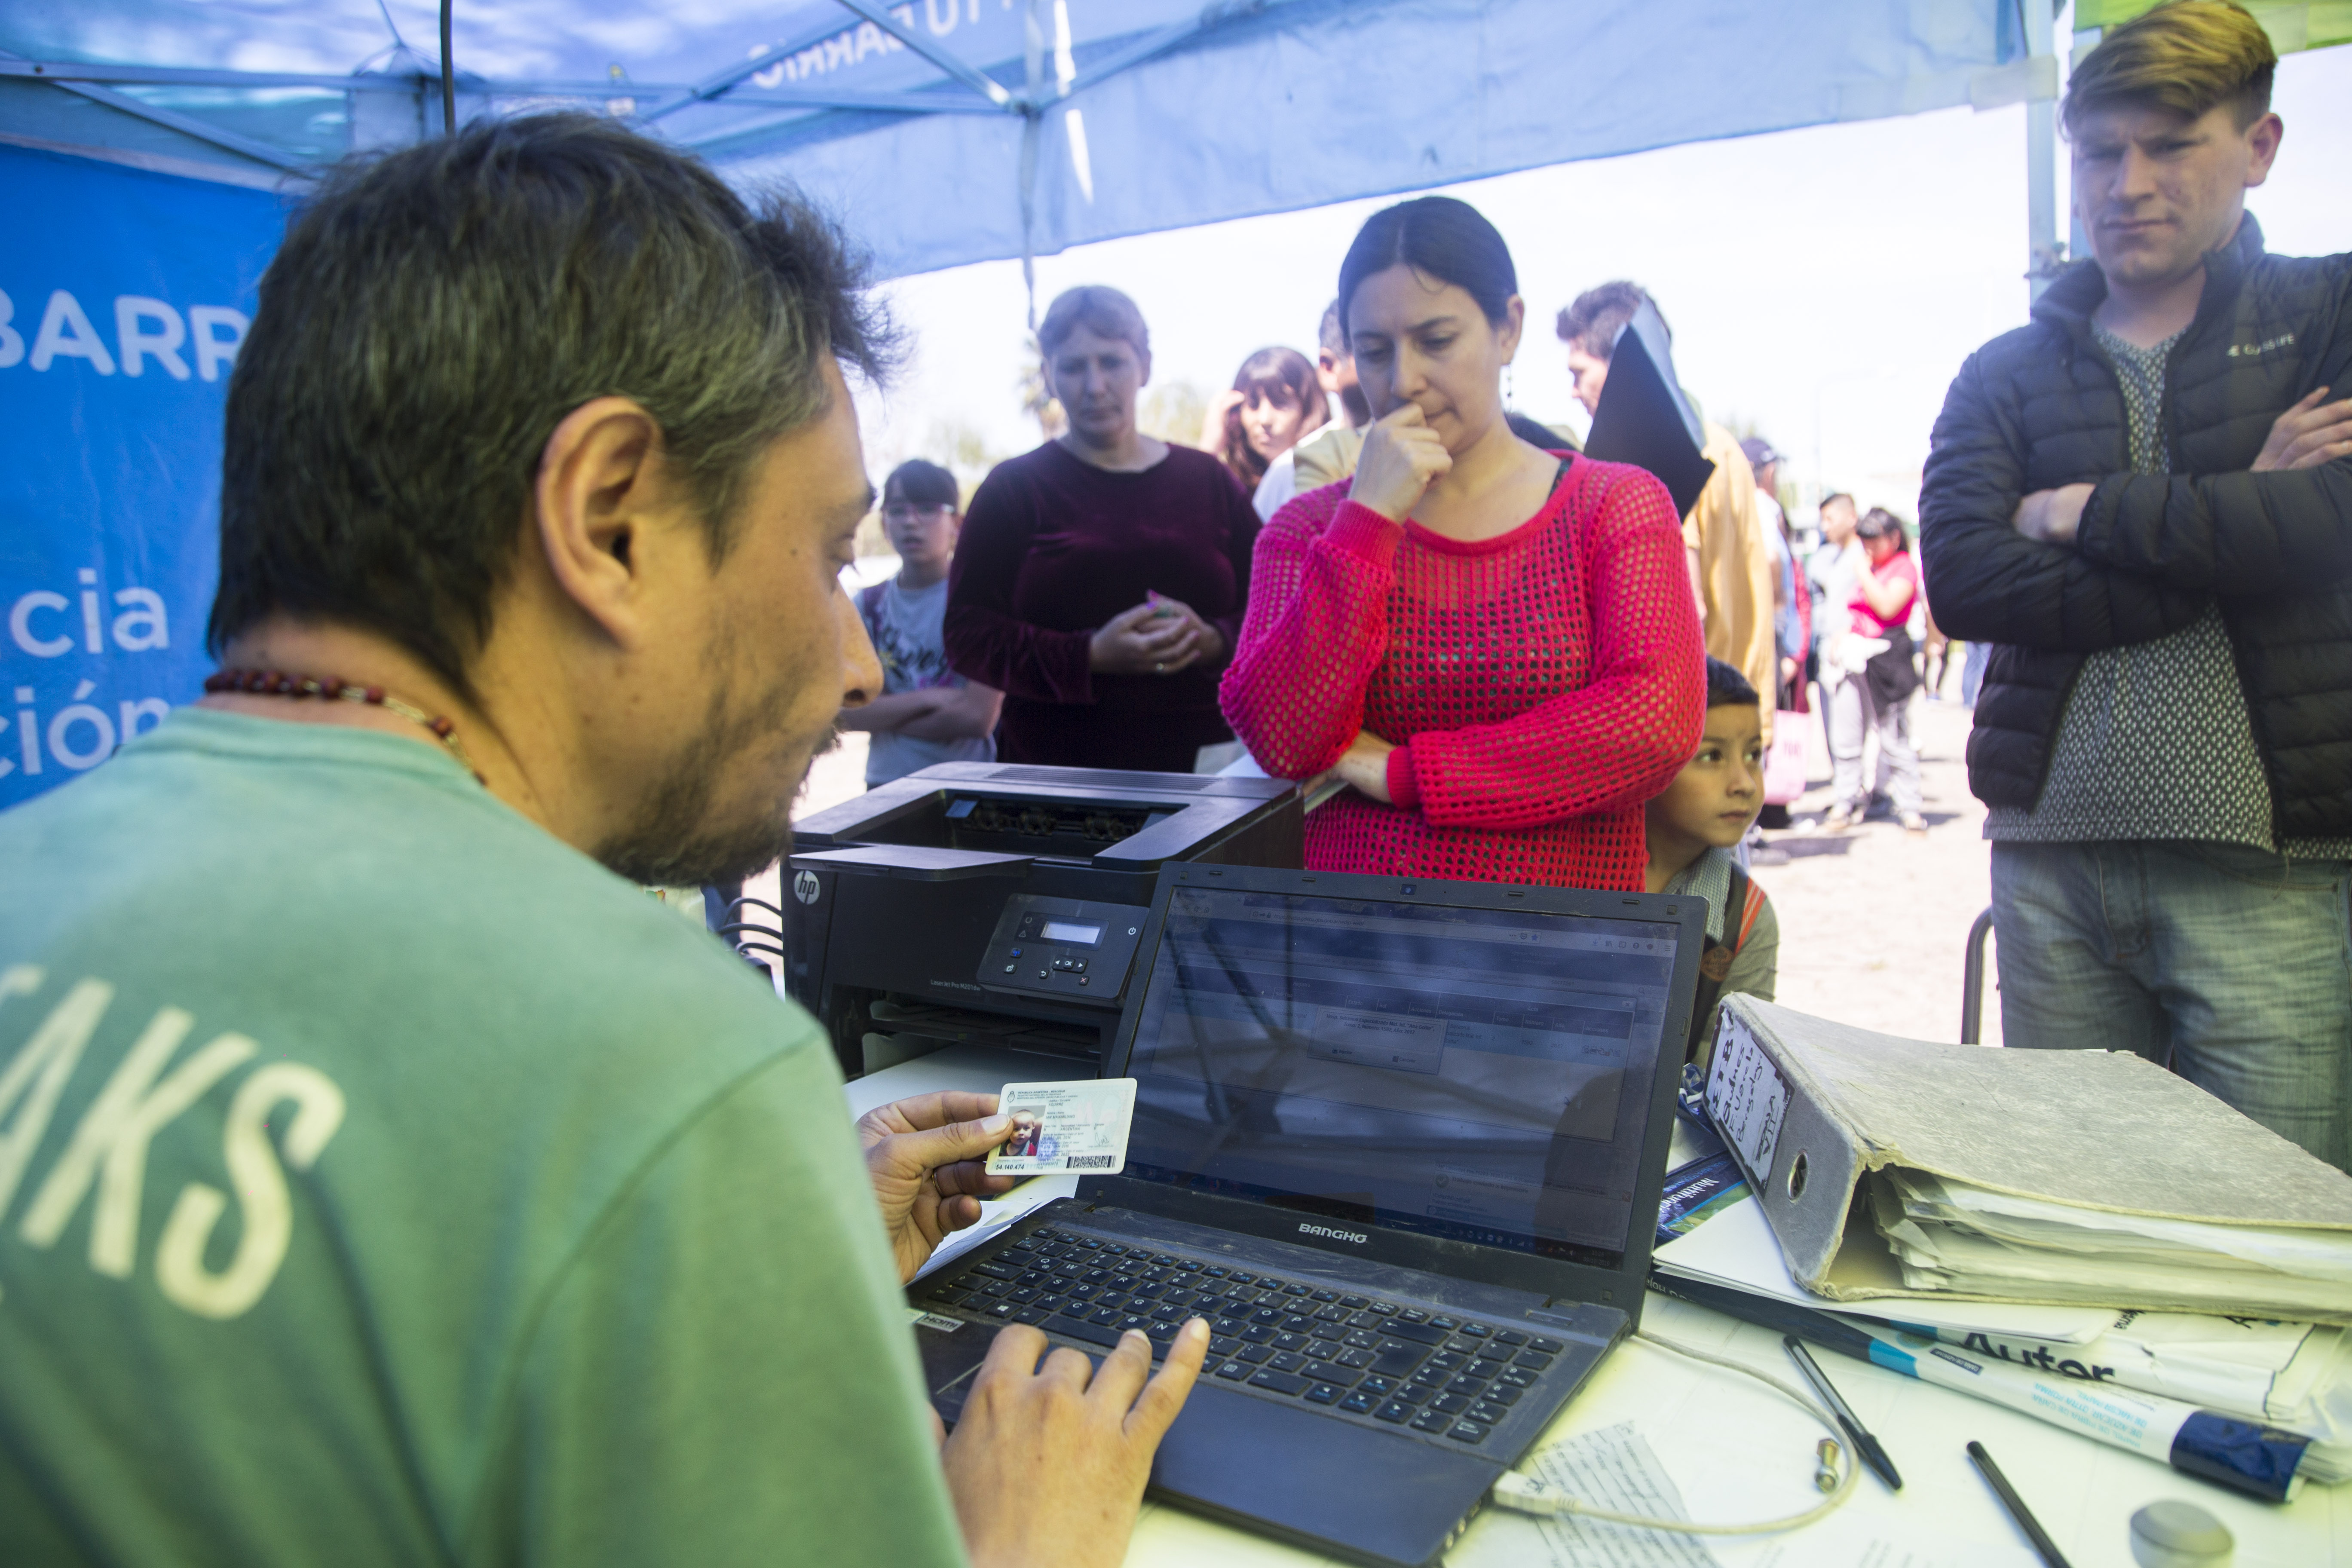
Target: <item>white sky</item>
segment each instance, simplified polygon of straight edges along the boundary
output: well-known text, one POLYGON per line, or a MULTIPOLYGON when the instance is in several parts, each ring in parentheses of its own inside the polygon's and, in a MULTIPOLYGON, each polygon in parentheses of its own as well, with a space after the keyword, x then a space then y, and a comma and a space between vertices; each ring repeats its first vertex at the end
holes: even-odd
MULTIPOLYGON (((1444 187, 1481 208, 1512 245, 1530 326, 1514 373, 1517 407, 1542 421, 1582 426, 1551 321, 1581 289, 1621 276, 1648 287, 1674 327, 1678 373, 1713 419, 1757 426, 1785 451, 1808 494, 1821 479, 1912 517, 1931 423, 1958 365, 1981 342, 2027 320, 2025 110, 2021 106, 1979 114, 1965 109, 1683 146, 1444 187)), ((1155 382, 1184 378, 1206 392, 1224 386, 1248 353, 1275 342, 1309 352, 1343 252, 1362 219, 1393 196, 1085 246, 1036 262, 1039 309, 1070 285, 1109 282, 1137 299, 1152 330, 1155 382)), ((970 427, 1001 458, 1037 443, 1015 390, 1026 323, 1019 263, 1002 261, 900 279, 887 289, 916 342, 913 362, 887 398, 866 400, 866 442, 875 479, 905 457, 944 458, 942 428, 970 427)), ((2249 201, 2276 253, 2324 254, 2352 250, 2352 46, 2284 57, 2273 97, 2287 131, 2276 173, 2249 201)), ((2067 237, 2062 139, 2059 238, 2067 237)))

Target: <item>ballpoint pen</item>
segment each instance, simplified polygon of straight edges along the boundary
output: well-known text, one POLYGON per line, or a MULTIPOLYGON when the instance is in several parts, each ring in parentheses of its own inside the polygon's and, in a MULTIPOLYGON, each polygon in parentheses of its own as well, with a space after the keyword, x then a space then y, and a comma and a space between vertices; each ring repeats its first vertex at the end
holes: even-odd
POLYGON ((2007 1480, 1981 1443, 1971 1441, 1965 1446, 1968 1454, 2048 1568, 2070 1568, 2066 1559, 2007 1480))
POLYGON ((1904 1482, 1880 1442, 1865 1428, 1795 1335, 1784 1335, 1784 1345, 1793 1361, 1829 1406, 1860 1458, 1891 1489, 1900 1490, 1904 1482))

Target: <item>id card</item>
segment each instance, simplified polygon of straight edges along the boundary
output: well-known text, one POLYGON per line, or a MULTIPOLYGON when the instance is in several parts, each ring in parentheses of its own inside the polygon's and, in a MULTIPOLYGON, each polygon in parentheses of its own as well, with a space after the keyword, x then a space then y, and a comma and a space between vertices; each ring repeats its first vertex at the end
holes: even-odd
POLYGON ((1123 1169, 1136 1090, 1134 1079, 1007 1085, 1001 1091, 999 1110, 1014 1120, 1010 1138, 988 1156, 985 1168, 990 1174, 1027 1175, 1056 1173, 1113 1174, 1123 1169))

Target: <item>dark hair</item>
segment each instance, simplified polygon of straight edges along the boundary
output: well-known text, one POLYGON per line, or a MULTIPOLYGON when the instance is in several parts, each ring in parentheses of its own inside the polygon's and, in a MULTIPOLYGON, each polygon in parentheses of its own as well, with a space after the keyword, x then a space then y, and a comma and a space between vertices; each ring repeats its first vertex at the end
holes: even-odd
POLYGON ((881 491, 887 502, 894 489, 902 500, 918 507, 958 507, 961 503, 961 487, 952 473, 942 466, 917 458, 901 463, 890 473, 881 491))
POLYGON ((1706 668, 1708 709, 1727 705, 1761 706, 1759 692, 1741 671, 1726 662, 1712 657, 1706 657, 1706 668))
POLYGON ((1816 508, 1817 512, 1827 508, 1833 501, 1843 500, 1851 507, 1855 505, 1854 499, 1849 492, 1838 491, 1822 496, 1816 508))
POLYGON ((1041 355, 1049 359, 1076 330, 1083 326, 1103 337, 1122 340, 1133 346, 1140 358, 1150 357, 1149 331, 1141 312, 1131 298, 1113 287, 1096 285, 1070 288, 1054 300, 1036 332, 1041 355))
POLYGON ((221 573, 207 634, 214 652, 274 613, 346 623, 379 633, 414 654, 460 692, 471 692, 467 668, 489 633, 493 597, 512 565, 541 450, 556 425, 583 403, 608 394, 635 399, 653 417, 699 510, 714 566, 730 549, 740 489, 762 448, 829 406, 821 367, 828 352, 878 379, 895 356, 891 328, 861 297, 863 268, 832 225, 794 197, 778 196, 754 213, 700 162, 598 117, 565 114, 478 121, 453 136, 337 166, 295 219, 260 285, 260 303, 228 388, 221 500, 221 573))
POLYGON ((1440 282, 1463 288, 1474 299, 1491 325, 1499 325, 1507 319, 1508 300, 1518 292, 1516 271, 1506 242, 1492 224, 1469 205, 1453 197, 1427 196, 1380 210, 1366 221, 1342 260, 1335 304, 1343 328, 1351 296, 1365 279, 1401 264, 1440 282))
POLYGON ((1338 357, 1347 357, 1349 353, 1345 326, 1340 317, 1339 302, 1336 297, 1323 314, 1318 326, 1318 349, 1338 357))
POLYGON ((2109 30, 2073 68, 2060 113, 2070 133, 2084 114, 2099 109, 2133 104, 2151 105, 2195 119, 2222 104, 2231 107, 2235 127, 2242 132, 2270 109, 2277 56, 2268 36, 2248 10, 2222 0, 2171 0, 2109 30))
POLYGON ((1908 536, 1905 522, 1885 509, 1874 507, 1860 519, 1856 530, 1856 538, 1869 540, 1892 535, 1899 551, 1908 551, 1908 536))
MULTIPOLYGON (((1232 386, 1235 392, 1266 391, 1278 387, 1287 392, 1302 411, 1301 435, 1321 425, 1328 417, 1328 404, 1313 364, 1296 350, 1278 346, 1259 349, 1242 363, 1232 386)), ((1269 464, 1247 441, 1242 407, 1228 410, 1224 419, 1225 463, 1246 491, 1253 491, 1264 478, 1269 464)))
POLYGON ((1555 323, 1558 338, 1604 363, 1610 360, 1618 336, 1644 303, 1655 303, 1639 285, 1624 280, 1612 280, 1585 291, 1559 311, 1555 323))

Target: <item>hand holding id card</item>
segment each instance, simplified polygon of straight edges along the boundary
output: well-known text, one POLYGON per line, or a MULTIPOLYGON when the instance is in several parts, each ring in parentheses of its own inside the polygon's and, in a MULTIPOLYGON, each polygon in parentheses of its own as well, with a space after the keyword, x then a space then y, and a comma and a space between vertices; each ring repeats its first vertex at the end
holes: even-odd
POLYGON ((1000 1092, 999 1111, 1013 1117, 1013 1131, 1005 1142, 987 1156, 988 1174, 1024 1176, 1045 1173, 1114 1174, 1123 1169, 1136 1090, 1134 1079, 1006 1085, 1000 1092))

